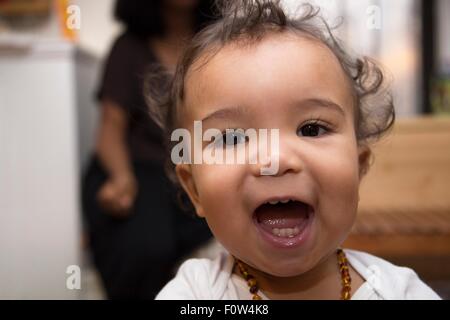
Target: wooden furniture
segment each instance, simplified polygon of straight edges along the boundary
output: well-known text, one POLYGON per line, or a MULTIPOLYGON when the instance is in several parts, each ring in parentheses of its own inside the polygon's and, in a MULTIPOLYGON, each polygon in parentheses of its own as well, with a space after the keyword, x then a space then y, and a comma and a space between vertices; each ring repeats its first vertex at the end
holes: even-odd
POLYGON ((392 260, 416 265, 410 265, 426 278, 450 278, 450 117, 437 118, 426 117, 398 120, 393 130, 384 140, 376 144, 373 150, 375 157, 373 165, 362 182, 360 192, 360 204, 357 220, 350 236, 345 243, 345 247, 366 251, 392 260))

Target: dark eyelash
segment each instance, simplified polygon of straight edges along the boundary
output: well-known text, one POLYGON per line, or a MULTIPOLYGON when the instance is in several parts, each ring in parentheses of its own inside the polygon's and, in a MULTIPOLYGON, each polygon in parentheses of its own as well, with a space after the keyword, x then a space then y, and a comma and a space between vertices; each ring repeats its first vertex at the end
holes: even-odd
POLYGON ((317 125, 321 127, 327 131, 327 132, 331 132, 333 130, 332 126, 319 118, 315 118, 317 119, 312 119, 302 124, 300 127, 301 128, 307 125, 317 125))

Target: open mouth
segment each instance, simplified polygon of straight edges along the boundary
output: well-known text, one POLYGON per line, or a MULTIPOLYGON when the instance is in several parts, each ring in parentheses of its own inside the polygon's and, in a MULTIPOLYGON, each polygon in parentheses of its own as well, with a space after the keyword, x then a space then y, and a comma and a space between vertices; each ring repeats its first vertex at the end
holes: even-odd
POLYGON ((287 199, 285 200, 276 200, 265 203, 256 208, 254 215, 254 220, 257 226, 268 241, 277 245, 290 246, 298 244, 304 240, 308 227, 312 219, 313 209, 310 205, 297 200, 287 199))

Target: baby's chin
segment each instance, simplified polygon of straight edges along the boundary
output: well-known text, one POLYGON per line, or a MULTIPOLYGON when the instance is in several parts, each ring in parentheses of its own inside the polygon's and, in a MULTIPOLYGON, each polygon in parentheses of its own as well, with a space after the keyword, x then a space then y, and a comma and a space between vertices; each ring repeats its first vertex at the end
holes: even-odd
POLYGON ((318 265, 321 261, 315 261, 312 256, 305 259, 300 258, 294 259, 286 259, 275 261, 269 260, 258 262, 257 261, 249 263, 252 267, 271 276, 276 277, 281 277, 285 278, 298 276, 306 273, 311 270, 318 265))
POLYGON ((315 242, 313 246, 303 251, 290 252, 289 255, 278 254, 276 255, 269 255, 262 253, 258 255, 248 256, 248 260, 242 259, 253 268, 266 274, 271 276, 284 278, 293 277, 304 275, 313 270, 321 272, 329 268, 337 268, 336 251, 337 246, 333 245, 315 242))

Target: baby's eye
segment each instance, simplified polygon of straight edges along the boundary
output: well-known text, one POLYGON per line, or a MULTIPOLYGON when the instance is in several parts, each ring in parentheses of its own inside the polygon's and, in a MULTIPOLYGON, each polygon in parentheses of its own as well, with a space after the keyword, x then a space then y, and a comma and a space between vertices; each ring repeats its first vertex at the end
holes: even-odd
POLYGON ((328 128, 325 127, 325 126, 314 123, 310 123, 303 126, 298 129, 297 133, 299 136, 314 137, 319 136, 323 134, 328 132, 328 128))
POLYGON ((243 133, 245 132, 235 131, 231 131, 227 132, 224 132, 222 136, 222 140, 225 146, 229 146, 236 145, 241 143, 245 143, 247 140, 246 135, 243 133))

